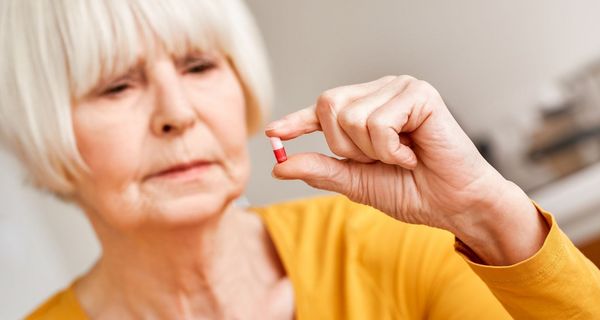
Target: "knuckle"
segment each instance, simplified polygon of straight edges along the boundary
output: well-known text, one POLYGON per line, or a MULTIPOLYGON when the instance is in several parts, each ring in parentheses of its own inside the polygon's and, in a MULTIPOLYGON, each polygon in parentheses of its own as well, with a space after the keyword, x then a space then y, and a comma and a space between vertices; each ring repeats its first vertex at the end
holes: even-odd
POLYGON ((419 83, 415 83, 410 89, 408 93, 410 97, 413 101, 413 104, 418 105, 422 105, 426 104, 429 99, 430 95, 429 89, 423 84, 419 83))
POLYGON ((318 97, 317 102, 317 106, 335 107, 337 105, 337 101, 339 101, 339 93, 334 89, 330 89, 325 91, 318 97))
POLYGON ((412 86, 419 81, 419 80, 409 75, 400 75, 395 78, 392 82, 398 90, 404 91, 404 88, 407 88, 412 86))
POLYGON ((399 75, 401 76, 397 76, 397 80, 399 81, 411 83, 419 81, 419 80, 412 76, 408 75, 399 75))
POLYGON ((331 89, 324 92, 318 97, 316 105, 316 112, 320 117, 327 116, 336 116, 338 105, 339 107, 339 102, 341 98, 339 93, 336 92, 335 89, 331 89))
POLYGON ((422 80, 419 80, 413 84, 410 89, 410 94, 413 100, 415 105, 421 105, 421 106, 425 105, 431 101, 436 101, 441 99, 440 95, 436 89, 432 85, 427 82, 422 80))
POLYGON ((390 82, 395 80, 399 77, 395 75, 387 75, 382 77, 377 81, 390 82))
POLYGON ((414 105, 418 106, 425 105, 427 102, 429 98, 427 94, 426 93, 421 91, 417 91, 412 93, 412 97, 414 105))
POLYGON ((426 81, 422 80, 418 80, 417 85, 418 90, 429 93, 430 94, 436 91, 433 86, 426 81))
POLYGON ((329 111, 335 104, 333 97, 329 94, 323 93, 318 98, 316 104, 317 111, 323 112, 324 110, 329 111))
POLYGON ((429 83, 428 82, 420 79, 416 87, 418 91, 423 92, 428 96, 430 97, 434 97, 439 96, 439 92, 429 83))
POLYGON ((390 118, 379 115, 371 115, 367 121, 367 127, 370 129, 375 129, 387 127, 389 125, 388 120, 390 118))
POLYGON ((351 109, 343 109, 338 115, 338 122, 343 128, 353 130, 358 130, 364 128, 365 122, 361 114, 357 110, 351 109))

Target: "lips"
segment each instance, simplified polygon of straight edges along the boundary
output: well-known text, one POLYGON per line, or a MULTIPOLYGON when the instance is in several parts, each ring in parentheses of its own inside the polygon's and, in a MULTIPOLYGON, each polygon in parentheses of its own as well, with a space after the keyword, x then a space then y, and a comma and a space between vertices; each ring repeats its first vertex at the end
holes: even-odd
POLYGON ((192 162, 175 165, 167 168, 149 176, 148 178, 176 178, 188 176, 199 173, 214 163, 204 160, 198 160, 192 162))

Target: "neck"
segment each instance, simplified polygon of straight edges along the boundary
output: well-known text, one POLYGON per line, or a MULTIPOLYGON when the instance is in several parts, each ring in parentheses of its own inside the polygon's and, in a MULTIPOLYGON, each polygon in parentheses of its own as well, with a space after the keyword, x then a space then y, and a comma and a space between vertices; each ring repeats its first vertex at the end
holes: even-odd
MULTIPOLYGON (((102 256, 87 278, 91 294, 88 308, 102 310, 118 309, 144 317, 149 317, 153 314, 162 318, 223 318, 227 308, 226 302, 234 301, 231 295, 242 294, 250 297, 261 292, 254 292, 266 284, 277 281, 281 274, 281 269, 267 234, 259 218, 233 206, 228 206, 223 212, 195 225, 166 229, 156 229, 133 232, 119 232, 98 221, 91 219, 103 248, 102 256), (280 272, 273 273, 275 264, 280 272)), ((82 303, 86 308, 86 301, 82 298, 82 303)), ((83 278, 81 287, 86 287, 83 278)))

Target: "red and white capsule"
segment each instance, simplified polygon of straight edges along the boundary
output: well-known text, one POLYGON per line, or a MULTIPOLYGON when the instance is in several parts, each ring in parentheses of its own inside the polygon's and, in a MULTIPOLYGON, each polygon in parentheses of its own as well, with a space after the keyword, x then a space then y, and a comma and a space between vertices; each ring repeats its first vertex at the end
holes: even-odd
POLYGON ((278 163, 281 163, 287 160, 287 157, 285 149, 283 146, 281 139, 278 137, 270 137, 270 140, 275 157, 278 163))

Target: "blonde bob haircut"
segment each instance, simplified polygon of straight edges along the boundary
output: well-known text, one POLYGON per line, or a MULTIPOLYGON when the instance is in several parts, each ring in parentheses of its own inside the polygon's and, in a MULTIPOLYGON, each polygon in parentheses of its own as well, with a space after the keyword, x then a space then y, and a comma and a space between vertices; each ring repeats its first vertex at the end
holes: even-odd
POLYGON ((28 169, 32 184, 67 199, 73 194, 73 178, 87 168, 77 149, 72 125, 71 112, 74 102, 92 90, 100 81, 125 71, 137 62, 136 52, 152 52, 152 46, 161 46, 174 56, 182 56, 191 51, 217 50, 227 56, 236 72, 245 91, 247 102, 247 121, 249 133, 255 133, 267 116, 272 97, 271 81, 266 57, 260 36, 251 15, 242 0, 2 0, 0 7, 0 138, 28 169))

